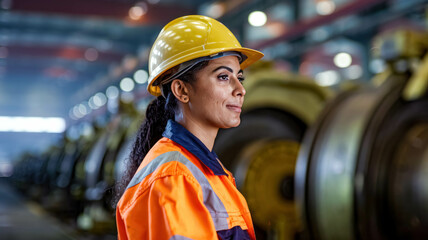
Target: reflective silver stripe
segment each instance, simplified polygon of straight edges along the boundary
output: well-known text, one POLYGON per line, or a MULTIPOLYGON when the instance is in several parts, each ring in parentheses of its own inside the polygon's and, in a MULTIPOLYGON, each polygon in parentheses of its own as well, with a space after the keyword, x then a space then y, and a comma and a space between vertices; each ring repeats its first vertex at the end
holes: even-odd
POLYGON ((173 156, 171 156, 170 152, 169 152, 162 154, 154 159, 147 165, 133 176, 127 187, 127 189, 132 187, 138 184, 143 181, 145 177, 152 173, 161 165, 172 161, 176 161, 173 156))
POLYGON ((184 236, 179 235, 175 235, 173 236, 168 240, 193 240, 190 238, 188 238, 184 236))
POLYGON ((143 181, 145 177, 152 173, 161 165, 173 161, 177 161, 185 165, 195 178, 198 182, 201 187, 203 194, 204 204, 210 213, 215 227, 216 231, 224 230, 228 229, 228 221, 227 223, 228 214, 222 202, 212 188, 210 184, 205 176, 201 170, 183 155, 177 151, 173 151, 162 154, 154 159, 146 166, 137 173, 130 182, 127 188, 133 187, 143 181))

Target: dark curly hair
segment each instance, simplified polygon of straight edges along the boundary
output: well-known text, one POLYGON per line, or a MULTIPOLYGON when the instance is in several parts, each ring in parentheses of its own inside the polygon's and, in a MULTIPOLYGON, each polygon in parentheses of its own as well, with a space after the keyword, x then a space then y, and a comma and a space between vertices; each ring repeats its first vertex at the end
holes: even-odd
MULTIPOLYGON (((116 205, 139 166, 149 151, 158 140, 162 138, 162 134, 169 119, 174 119, 175 113, 177 106, 177 100, 171 91, 171 83, 162 86, 163 94, 152 101, 147 108, 145 118, 138 132, 131 152, 127 162, 126 163, 126 169, 122 179, 116 184, 116 196, 114 200, 114 207, 116 205)), ((202 61, 178 78, 181 80, 192 84, 196 79, 196 74, 201 70, 208 65, 209 61, 202 61)), ((174 69, 161 77, 163 78, 171 76, 174 72, 174 69)))

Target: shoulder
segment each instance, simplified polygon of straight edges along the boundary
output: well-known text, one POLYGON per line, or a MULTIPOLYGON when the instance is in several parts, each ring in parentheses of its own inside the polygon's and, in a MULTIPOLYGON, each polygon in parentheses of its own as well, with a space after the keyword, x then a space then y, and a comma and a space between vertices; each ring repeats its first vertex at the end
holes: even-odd
POLYGON ((186 179, 193 181, 197 180, 197 176, 201 174, 201 170, 182 147, 171 140, 166 138, 163 138, 157 142, 149 152, 145 158, 126 189, 128 190, 137 186, 139 192, 144 191, 154 182, 161 178, 163 179, 174 176, 186 176, 186 179))
MULTIPOLYGON (((172 194, 179 192, 183 195, 191 189, 195 191, 199 191, 200 186, 197 180, 186 166, 177 160, 181 158, 178 152, 169 152, 160 159, 164 161, 152 161, 153 165, 148 165, 136 174, 130 183, 127 189, 122 197, 122 201, 119 207, 121 212, 127 212, 135 206, 142 202, 146 202, 150 197, 159 196, 167 197, 172 194)), ((170 198, 175 200, 175 197, 170 198)))
POLYGON ((191 176, 189 168, 191 169, 192 162, 178 149, 169 149, 169 151, 159 153, 159 154, 148 161, 138 170, 129 184, 128 188, 132 187, 140 183, 149 183, 157 179, 170 176, 183 175, 187 175, 191 176))
POLYGON ((133 202, 142 195, 152 189, 154 184, 173 184, 178 179, 192 184, 195 188, 199 187, 200 182, 204 175, 200 168, 199 164, 193 160, 186 150, 168 138, 161 138, 152 148, 146 156, 139 168, 130 182, 125 192, 126 198, 128 203, 133 202))

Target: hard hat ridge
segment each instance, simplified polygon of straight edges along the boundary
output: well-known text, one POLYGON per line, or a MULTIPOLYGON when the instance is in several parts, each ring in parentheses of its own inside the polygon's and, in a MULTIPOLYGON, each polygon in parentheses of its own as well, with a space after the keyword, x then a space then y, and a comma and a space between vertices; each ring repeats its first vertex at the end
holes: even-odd
POLYGON ((165 83, 164 81, 158 82, 156 80, 167 71, 181 64, 186 63, 178 68, 189 70, 193 62, 198 62, 193 60, 209 57, 203 60, 209 60, 216 56, 220 57, 219 53, 228 52, 237 52, 242 59, 241 68, 243 69, 263 57, 262 53, 255 50, 242 47, 230 30, 221 23, 214 19, 205 16, 195 15, 191 15, 178 18, 172 21, 165 26, 159 34, 152 47, 149 58, 149 78, 148 91, 153 95, 158 96, 162 94, 159 86, 165 83))

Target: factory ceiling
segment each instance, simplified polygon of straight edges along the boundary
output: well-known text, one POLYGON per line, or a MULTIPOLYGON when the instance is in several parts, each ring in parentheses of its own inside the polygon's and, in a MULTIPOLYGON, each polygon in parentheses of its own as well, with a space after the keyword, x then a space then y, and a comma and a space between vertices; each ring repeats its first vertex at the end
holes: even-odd
POLYGON ((127 0, 81 0, 67 1, 45 0, 32 1, 24 0, 3 0, 1 2, 0 20, 0 108, 3 115, 18 115, 43 116, 58 115, 67 117, 69 107, 86 97, 84 93, 99 90, 94 82, 101 81, 109 76, 123 64, 127 64, 134 69, 136 64, 143 65, 149 47, 164 24, 179 16, 197 13, 197 7, 207 1, 198 1, 182 0, 178 5, 176 1, 151 1, 139 2, 127 0), (145 12, 144 16, 132 16, 130 8, 139 5, 145 12))

